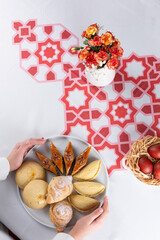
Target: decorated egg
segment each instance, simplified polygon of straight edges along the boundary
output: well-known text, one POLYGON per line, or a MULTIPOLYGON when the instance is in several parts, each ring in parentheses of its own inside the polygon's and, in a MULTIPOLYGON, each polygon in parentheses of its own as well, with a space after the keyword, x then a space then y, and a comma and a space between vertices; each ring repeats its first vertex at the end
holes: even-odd
POLYGON ((144 156, 140 158, 138 162, 139 167, 141 172, 146 173, 144 174, 148 174, 152 173, 153 169, 153 163, 146 157, 144 156))
POLYGON ((158 162, 154 165, 154 171, 153 172, 154 178, 159 179, 160 179, 160 161, 158 162))
POLYGON ((157 144, 153 145, 148 148, 148 152, 151 157, 156 159, 160 159, 160 144, 157 144))

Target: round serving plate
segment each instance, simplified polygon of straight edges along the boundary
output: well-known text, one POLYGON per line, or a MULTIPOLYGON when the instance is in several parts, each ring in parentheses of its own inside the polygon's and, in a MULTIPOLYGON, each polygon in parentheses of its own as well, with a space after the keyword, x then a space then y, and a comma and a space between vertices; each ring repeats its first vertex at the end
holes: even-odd
MULTIPOLYGON (((75 157, 77 156, 87 148, 87 147, 91 145, 79 138, 71 136, 61 135, 62 136, 57 136, 50 138, 46 140, 45 144, 41 145, 38 145, 32 148, 27 154, 24 160, 25 161, 35 161, 39 163, 40 163, 39 159, 37 157, 36 152, 38 152, 49 158, 51 158, 50 142, 52 141, 53 143, 61 153, 63 156, 65 148, 68 144, 69 141, 71 141, 75 157)), ((50 221, 49 212, 49 205, 42 209, 37 210, 33 209, 30 208, 25 205, 23 201, 23 191, 18 188, 18 185, 17 188, 17 192, 21 203, 28 214, 38 222, 48 227, 52 228, 56 228, 54 224, 50 221)), ((105 166, 102 158, 98 151, 93 147, 92 146, 88 159, 87 164, 95 160, 101 160, 102 163, 98 176, 93 180, 99 182, 106 186, 106 187, 105 191, 95 198, 96 199, 100 201, 100 205, 102 205, 104 196, 107 194, 109 180, 107 170, 105 166)), ((73 216, 71 221, 69 222, 68 227, 72 227, 78 219, 85 215, 89 214, 87 213, 81 213, 76 210, 73 207, 73 216)), ((46 170, 46 181, 49 183, 51 179, 56 176, 53 173, 46 170)), ((73 179, 73 182, 77 181, 73 179)), ((75 193, 77 192, 72 192, 75 193)))

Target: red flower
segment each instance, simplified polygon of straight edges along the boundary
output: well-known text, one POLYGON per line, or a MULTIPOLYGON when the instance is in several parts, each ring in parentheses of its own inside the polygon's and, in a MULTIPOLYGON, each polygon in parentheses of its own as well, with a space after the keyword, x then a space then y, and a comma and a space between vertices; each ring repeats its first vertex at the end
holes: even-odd
POLYGON ((107 61, 109 57, 107 53, 107 52, 101 50, 101 52, 100 50, 97 54, 95 51, 94 56, 95 58, 98 63, 101 61, 107 61))
POLYGON ((100 46, 101 44, 101 38, 97 35, 95 36, 94 37, 94 38, 89 40, 89 44, 92 46, 100 46))
POLYGON ((119 46, 120 45, 120 41, 118 39, 114 39, 114 43, 113 41, 112 46, 119 46))
POLYGON ((114 70, 117 66, 118 68, 118 60, 113 58, 109 60, 108 59, 107 65, 109 69, 113 69, 114 70))
POLYGON ((83 31, 82 36, 81 34, 82 38, 86 37, 86 31, 83 31))
POLYGON ((86 58, 86 65, 91 68, 92 68, 92 64, 96 66, 98 66, 99 65, 94 56, 93 50, 92 52, 91 50, 86 58))
POLYGON ((110 49, 110 53, 111 51, 112 58, 118 58, 123 56, 123 50, 120 46, 116 46, 111 48, 110 49))

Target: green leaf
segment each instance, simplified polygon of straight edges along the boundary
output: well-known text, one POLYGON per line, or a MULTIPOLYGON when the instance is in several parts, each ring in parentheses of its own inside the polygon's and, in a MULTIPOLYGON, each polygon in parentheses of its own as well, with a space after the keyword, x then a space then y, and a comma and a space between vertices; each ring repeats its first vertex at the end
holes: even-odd
POLYGON ((85 49, 83 48, 85 47, 78 46, 80 47, 75 47, 75 50, 85 49))
POLYGON ((83 44, 88 45, 88 40, 87 38, 84 42, 83 40, 83 44))

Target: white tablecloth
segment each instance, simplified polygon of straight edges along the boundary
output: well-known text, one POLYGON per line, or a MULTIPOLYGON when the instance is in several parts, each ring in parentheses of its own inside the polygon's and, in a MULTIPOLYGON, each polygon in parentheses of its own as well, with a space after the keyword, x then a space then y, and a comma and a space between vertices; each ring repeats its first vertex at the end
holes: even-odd
MULTIPOLYGON (((160 51, 159 43, 160 31, 160 22, 159 18, 160 6, 160 2, 157 0, 148 1, 142 0, 129 1, 125 0, 119 1, 118 0, 110 1, 106 0, 92 1, 87 0, 83 1, 73 0, 48 0, 44 1, 40 0, 13 0, 0 1, 0 107, 0 156, 6 156, 17 142, 30 137, 50 137, 55 135, 64 133, 66 129, 64 106, 59 100, 62 96, 63 88, 61 81, 55 81, 42 83, 38 83, 27 73, 22 68, 20 59, 19 44, 13 44, 13 38, 15 35, 15 29, 13 29, 13 22, 19 21, 25 23, 32 19, 37 21, 39 26, 43 25, 62 24, 71 32, 81 39, 80 36, 83 30, 91 24, 96 22, 104 25, 104 29, 110 30, 119 38, 124 49, 124 57, 128 57, 133 52, 140 56, 150 55, 154 55, 159 59, 160 51)), ((119 170, 112 172, 110 177, 109 198, 110 213, 103 227, 98 231, 86 237, 86 239, 125 240, 138 240, 143 239, 148 240, 152 239, 159 240, 159 221, 160 207, 159 209, 160 196, 159 187, 154 187, 148 186, 140 182, 129 172, 125 170, 119 170)), ((18 236, 21 240, 28 240, 32 239, 39 240, 43 239, 48 240, 52 238, 56 233, 55 231, 39 224, 29 216, 21 205, 16 192, 16 185, 14 179, 14 173, 12 173, 5 182, 0 182, 0 220, 18 236)), ((86 131, 80 124, 76 128, 71 129, 70 134, 75 135, 87 140, 86 131)), ((135 68, 129 70, 135 75, 140 70, 135 68)), ((133 132, 135 139, 141 136, 133 132)), ((107 153, 111 156, 113 152, 108 150, 107 153)), ((105 152, 101 153, 105 158, 105 152)), ((38 36, 42 35, 37 32, 38 36)), ((108 164, 112 165, 112 161, 108 164)))

